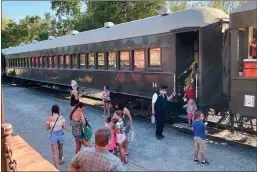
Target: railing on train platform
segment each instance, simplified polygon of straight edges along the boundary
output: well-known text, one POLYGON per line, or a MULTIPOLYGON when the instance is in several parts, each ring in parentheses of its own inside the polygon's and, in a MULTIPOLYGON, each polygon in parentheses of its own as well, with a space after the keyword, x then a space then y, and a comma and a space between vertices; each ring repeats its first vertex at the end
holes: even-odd
POLYGON ((1 105, 1 115, 2 113, 1 120, 1 124, 2 122, 1 129, 1 151, 2 149, 1 158, 2 164, 1 171, 17 171, 17 161, 12 158, 12 151, 9 147, 7 143, 7 140, 10 139, 13 130, 12 129, 12 125, 10 124, 4 123, 4 112, 3 101, 3 97, 1 93, 2 102, 1 105))

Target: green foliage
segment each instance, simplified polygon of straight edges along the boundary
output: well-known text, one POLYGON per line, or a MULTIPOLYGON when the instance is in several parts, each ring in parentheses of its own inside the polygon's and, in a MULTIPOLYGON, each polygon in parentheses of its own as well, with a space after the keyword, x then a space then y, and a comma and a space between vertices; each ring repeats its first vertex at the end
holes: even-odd
POLYGON ((172 1, 169 3, 171 12, 175 12, 183 10, 188 9, 189 6, 187 2, 185 1, 172 1))
POLYGON ((45 13, 44 18, 37 16, 29 16, 18 22, 16 22, 4 16, 2 18, 2 27, 1 31, 2 41, 2 48, 6 48, 10 46, 18 46, 21 42, 30 43, 34 40, 46 40, 49 35, 58 37, 69 34, 71 30, 77 30, 81 32, 84 31, 103 27, 105 22, 112 22, 116 24, 137 20, 153 16, 158 14, 158 10, 168 4, 172 12, 176 12, 197 6, 207 6, 221 9, 227 13, 242 5, 245 1, 168 1, 170 2, 164 1, 101 1, 89 0, 85 1, 71 0, 65 1, 51 1, 51 9, 56 12, 54 17, 49 13, 45 13), (82 13, 81 10, 86 12, 82 13))

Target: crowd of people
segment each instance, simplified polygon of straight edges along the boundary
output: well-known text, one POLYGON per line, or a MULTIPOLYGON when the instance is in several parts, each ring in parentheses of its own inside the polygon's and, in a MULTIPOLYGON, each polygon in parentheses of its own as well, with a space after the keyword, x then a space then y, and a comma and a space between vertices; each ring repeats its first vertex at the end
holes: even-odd
MULTIPOLYGON (((71 112, 69 118, 73 136, 76 144, 76 154, 70 164, 71 171, 125 171, 124 167, 127 162, 126 156, 129 154, 128 149, 129 144, 128 139, 130 130, 134 130, 132 117, 128 108, 120 101, 116 101, 114 104, 115 111, 113 115, 110 114, 109 104, 110 100, 110 93, 107 86, 104 86, 102 98, 104 106, 104 114, 103 114, 105 125, 95 132, 95 146, 90 145, 91 136, 93 131, 87 126, 90 126, 89 120, 85 116, 85 104, 79 101, 79 96, 78 85, 74 79, 71 83, 72 90, 71 91, 71 98, 70 102, 71 108, 71 112), (82 144, 86 148, 81 149, 82 144)), ((202 121, 204 116, 202 112, 198 110, 194 101, 194 95, 188 90, 185 95, 188 99, 187 105, 183 106, 187 108, 188 126, 193 128, 194 134, 194 162, 198 164, 198 151, 200 151, 202 161, 202 165, 209 164, 204 155, 205 147, 205 141, 207 130, 206 126, 202 121)), ((60 171, 60 166, 64 161, 63 153, 64 135, 64 131, 67 127, 64 117, 59 114, 60 110, 59 105, 52 105, 52 115, 47 119, 46 130, 50 130, 50 134, 49 138, 51 145, 55 167, 60 171)), ((177 94, 173 93, 171 96, 167 96, 167 86, 163 85, 158 92, 153 95, 152 102, 152 114, 156 120, 156 136, 158 140, 164 139, 163 131, 168 107, 167 109, 168 102, 177 94)))

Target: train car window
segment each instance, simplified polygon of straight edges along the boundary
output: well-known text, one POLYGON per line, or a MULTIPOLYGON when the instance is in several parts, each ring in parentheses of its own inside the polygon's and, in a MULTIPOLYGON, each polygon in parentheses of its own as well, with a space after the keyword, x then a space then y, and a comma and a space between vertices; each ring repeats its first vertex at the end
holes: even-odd
POLYGON ((35 68, 38 67, 38 58, 36 57, 34 57, 34 63, 35 61, 34 66, 35 68))
POLYGON ((103 68, 104 66, 104 53, 97 53, 97 58, 98 66, 99 68, 103 68))
POLYGON ((48 57, 43 57, 44 63, 44 68, 48 68, 48 57))
POLYGON ((94 60, 95 62, 94 57, 94 53, 89 53, 88 56, 88 67, 90 68, 94 67, 94 60))
POLYGON ((161 65, 161 49, 159 48, 151 48, 149 51, 149 67, 160 67, 161 65))
POLYGON ((129 67, 129 51, 120 51, 120 68, 123 69, 128 69, 129 67))
POLYGON ((59 56, 59 68, 64 68, 64 56, 59 56))
POLYGON ((71 68, 71 60, 69 55, 66 55, 65 58, 65 68, 71 68))
POLYGON ((78 68, 78 54, 73 54, 72 57, 72 68, 76 68, 74 69, 78 68))
POLYGON ((35 64, 35 62, 34 57, 31 57, 31 67, 33 68, 35 64))
POLYGON ((116 68, 116 61, 117 53, 115 52, 108 52, 108 68, 116 68))
POLYGON ((43 57, 39 57, 39 67, 43 68, 43 57))
POLYGON ((133 59, 134 69, 137 70, 144 69, 145 67, 145 54, 144 49, 137 49, 139 50, 134 50, 133 53, 133 59))
POLYGON ((58 56, 54 56, 53 59, 53 68, 58 68, 58 56))
POLYGON ((31 62, 32 58, 28 57, 28 67, 31 67, 31 62))
POLYGON ((49 68, 53 68, 53 60, 52 56, 49 56, 48 58, 49 68))
POLYGON ((79 59, 80 65, 80 69, 86 68, 86 58, 85 54, 80 54, 80 61, 79 59))
POLYGON ((21 64, 22 66, 20 67, 24 67, 25 66, 24 62, 24 58, 21 58, 21 64))

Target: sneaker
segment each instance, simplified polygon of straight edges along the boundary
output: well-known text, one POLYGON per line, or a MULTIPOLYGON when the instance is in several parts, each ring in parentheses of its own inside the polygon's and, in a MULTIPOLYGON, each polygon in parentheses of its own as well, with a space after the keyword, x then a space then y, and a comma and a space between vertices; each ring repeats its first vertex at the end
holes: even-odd
POLYGON ((209 165, 209 163, 206 159, 204 163, 203 161, 201 164, 203 166, 209 165))
POLYGON ((197 164, 199 162, 198 159, 194 159, 194 163, 197 164))
POLYGON ((63 156, 60 162, 59 160, 59 164, 63 164, 64 162, 64 158, 63 156))

